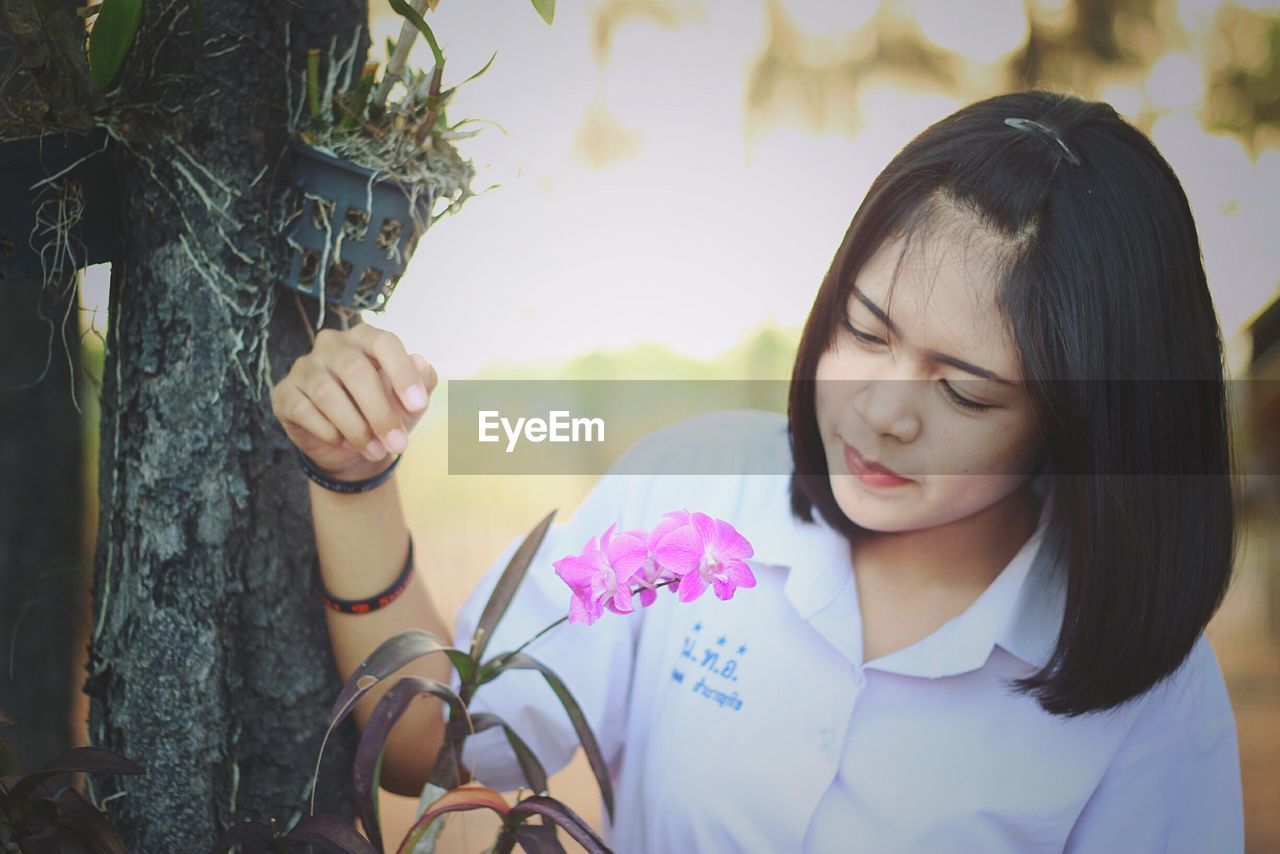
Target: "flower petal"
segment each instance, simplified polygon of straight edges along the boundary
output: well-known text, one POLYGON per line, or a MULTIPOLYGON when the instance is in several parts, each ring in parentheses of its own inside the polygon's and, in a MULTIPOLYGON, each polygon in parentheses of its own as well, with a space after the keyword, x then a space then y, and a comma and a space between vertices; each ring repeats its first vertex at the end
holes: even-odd
POLYGON ((682 575, 697 570, 701 563, 704 550, 703 543, 693 525, 686 525, 665 534, 654 550, 655 557, 660 565, 675 574, 682 575))
POLYGON ((744 562, 736 560, 730 562, 726 568, 725 574, 736 586, 744 588, 752 588, 756 586, 756 580, 748 565, 744 562))
POLYGON ((707 585, 700 573, 695 571, 685 575, 679 584, 679 600, 682 602, 688 602, 693 601, 700 597, 707 589, 707 585))
POLYGON ((728 581, 721 578, 714 578, 712 581, 716 596, 722 600, 727 600, 731 599, 736 589, 736 585, 732 581, 728 581))
POLYGON ((643 567, 648 557, 648 550, 646 542, 642 539, 626 533, 622 533, 613 538, 609 546, 607 557, 608 562, 616 574, 619 584, 626 584, 633 575, 643 567))
POLYGON ((572 588, 576 590, 590 588, 592 578, 596 573, 595 561, 589 562, 578 556, 568 556, 552 563, 556 574, 572 588))
POLYGON ((687 519, 688 514, 683 511, 675 511, 665 515, 664 519, 655 526, 649 534, 645 537, 648 548, 652 551, 663 537, 671 531, 688 524, 687 519), (684 513, 684 519, 679 518, 678 513, 684 513))
POLYGON ((730 523, 717 519, 714 522, 714 535, 712 539, 712 550, 720 560, 741 559, 751 557, 755 554, 752 546, 730 523))
POLYGON ((606 607, 618 614, 628 614, 634 612, 634 606, 632 602, 632 595, 629 587, 621 586, 616 592, 612 598, 606 601, 606 607))
POLYGON ((568 621, 572 623, 581 623, 590 626, 599 616, 589 606, 587 602, 584 598, 575 595, 571 598, 568 621))
POLYGON ((715 520, 707 514, 696 512, 690 515, 690 523, 697 532, 702 545, 702 550, 705 551, 706 547, 714 543, 716 530, 715 520))

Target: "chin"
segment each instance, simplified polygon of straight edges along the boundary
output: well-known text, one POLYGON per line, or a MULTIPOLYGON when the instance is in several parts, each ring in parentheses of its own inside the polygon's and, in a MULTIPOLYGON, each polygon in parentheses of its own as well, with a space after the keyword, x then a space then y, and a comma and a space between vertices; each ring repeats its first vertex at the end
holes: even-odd
POLYGON ((852 475, 830 476, 829 480, 836 504, 847 519, 867 530, 888 533, 907 531, 928 527, 932 523, 920 517, 920 513, 925 509, 919 501, 919 491, 911 502, 897 501, 887 501, 881 496, 868 494, 852 475))

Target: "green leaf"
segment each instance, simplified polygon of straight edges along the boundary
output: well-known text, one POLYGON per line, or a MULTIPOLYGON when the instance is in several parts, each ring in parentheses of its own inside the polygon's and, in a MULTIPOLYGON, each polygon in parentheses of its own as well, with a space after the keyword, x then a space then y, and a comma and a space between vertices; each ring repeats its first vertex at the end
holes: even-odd
POLYGON ((417 28, 427 41, 431 49, 437 68, 443 66, 444 58, 432 30, 422 17, 404 0, 388 0, 389 4, 394 11, 402 16, 417 28))
POLYGON ((476 662, 481 661, 494 629, 508 608, 518 586, 523 579, 533 558, 544 539, 556 514, 554 509, 529 533, 509 562, 502 576, 487 602, 479 620, 472 642, 471 656, 476 662))
POLYGON ((482 68, 458 84, 455 84, 454 89, 479 77, 487 71, 496 57, 496 50, 482 68))
POLYGON ((611 821, 614 817, 613 794, 610 775, 599 745, 582 710, 564 683, 553 670, 524 652, 500 656, 502 662, 490 678, 495 677, 505 671, 527 669, 539 671, 558 698, 571 721, 598 784, 611 821))
POLYGON ((553 21, 555 9, 555 0, 532 0, 534 8, 547 24, 551 25, 553 21))
POLYGON ((93 84, 98 91, 105 90, 115 78, 134 39, 140 23, 142 11, 142 0, 104 0, 89 38, 88 58, 93 84))
POLYGON ((200 27, 203 22, 203 0, 188 0, 189 8, 193 16, 193 22, 196 27, 200 27))

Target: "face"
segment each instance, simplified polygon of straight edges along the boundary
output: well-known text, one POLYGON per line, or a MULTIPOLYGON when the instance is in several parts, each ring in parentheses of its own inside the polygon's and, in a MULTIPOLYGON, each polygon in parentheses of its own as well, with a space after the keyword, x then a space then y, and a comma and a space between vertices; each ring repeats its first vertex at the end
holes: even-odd
POLYGON ((816 371, 816 414, 836 502, 849 519, 865 529, 887 532, 922 530, 1001 508, 1028 481, 1044 456, 1032 406, 1023 389, 1014 339, 996 308, 996 264, 999 246, 990 236, 962 227, 938 229, 924 240, 917 238, 899 264, 901 238, 884 244, 860 270, 840 321, 833 345, 820 359, 816 371), (879 464, 899 476, 878 473, 867 464, 879 464), (896 265, 898 269, 890 303, 888 296, 896 265))

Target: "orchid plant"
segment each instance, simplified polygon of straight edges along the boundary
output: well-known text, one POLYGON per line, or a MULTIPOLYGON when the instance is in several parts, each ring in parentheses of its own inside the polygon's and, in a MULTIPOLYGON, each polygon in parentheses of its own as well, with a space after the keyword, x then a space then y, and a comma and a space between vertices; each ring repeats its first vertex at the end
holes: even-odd
POLYGON ((755 554, 749 542, 729 523, 700 512, 677 510, 666 513, 651 530, 617 530, 617 523, 590 539, 579 552, 552 562, 555 572, 569 587, 568 612, 512 651, 485 657, 488 644, 555 518, 554 510, 529 533, 511 559, 482 612, 469 651, 453 648, 424 630, 406 631, 383 642, 351 675, 338 698, 324 742, 371 688, 420 656, 446 654, 459 676, 460 689, 423 677, 400 677, 379 702, 360 736, 354 768, 358 815, 373 848, 383 850, 376 802, 382 753, 391 729, 417 695, 428 694, 441 698, 450 709, 444 742, 424 793, 422 813, 396 849, 401 854, 432 852, 443 814, 487 808, 501 817, 502 827, 491 851, 510 852, 517 844, 527 851, 562 851, 554 828, 560 827, 589 852, 608 851, 603 839, 567 805, 549 796, 546 771, 522 737, 497 715, 468 712, 476 690, 509 670, 537 670, 565 709, 587 757, 611 819, 614 811, 612 783, 601 749, 578 703, 557 673, 524 651, 532 642, 566 621, 592 625, 607 610, 623 616, 654 604, 658 588, 669 587, 681 602, 693 602, 711 588, 720 600, 730 600, 738 588, 753 588, 757 583, 745 560, 755 554), (501 726, 533 793, 510 806, 500 793, 475 781, 461 761, 462 745, 471 734, 501 726))

